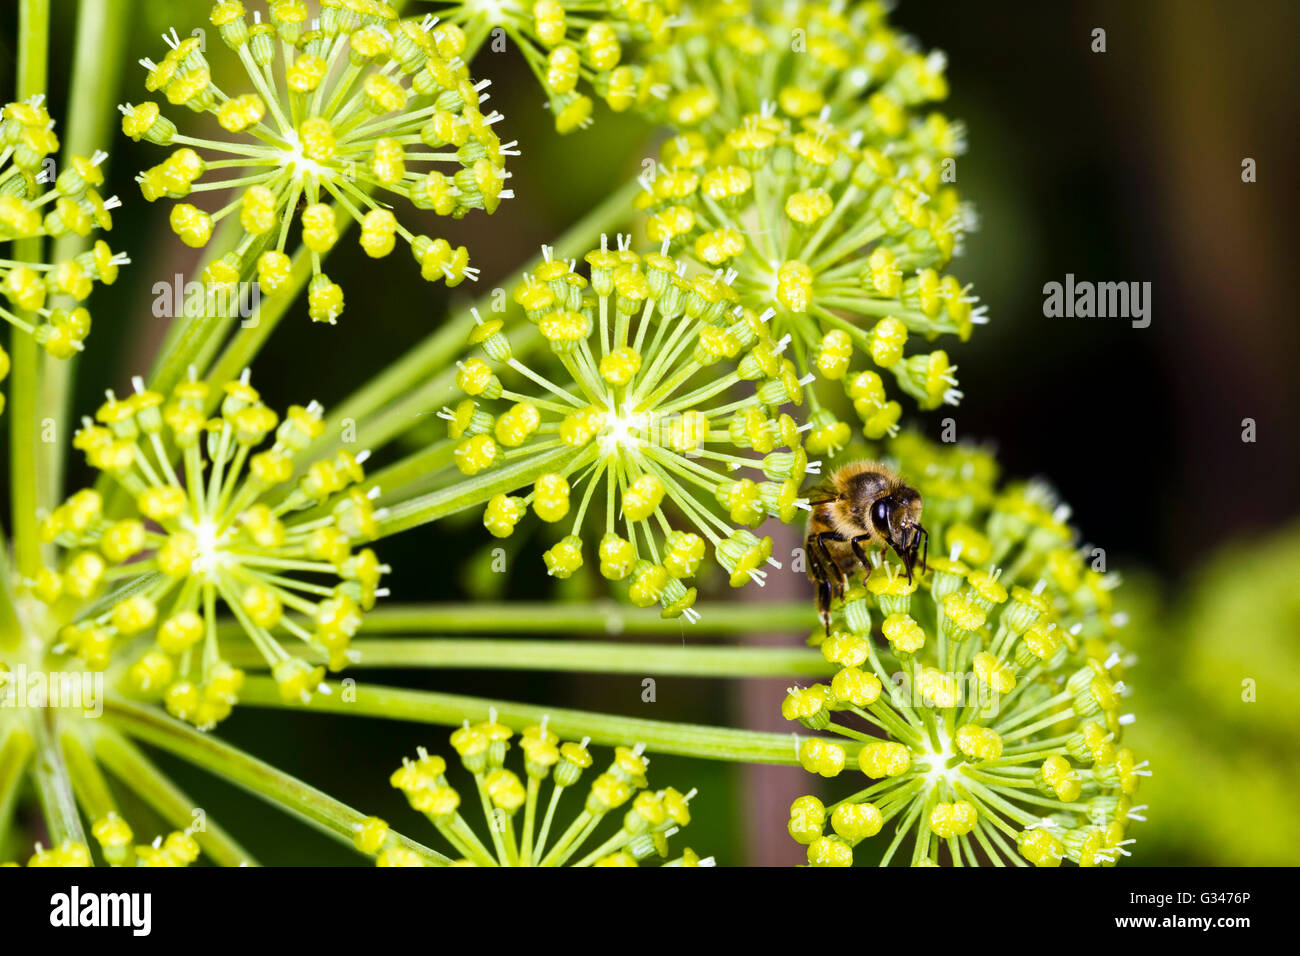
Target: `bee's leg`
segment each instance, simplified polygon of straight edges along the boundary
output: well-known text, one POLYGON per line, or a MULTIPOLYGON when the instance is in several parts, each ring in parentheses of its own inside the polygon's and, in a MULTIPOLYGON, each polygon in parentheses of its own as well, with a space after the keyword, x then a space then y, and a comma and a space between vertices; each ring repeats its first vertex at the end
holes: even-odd
POLYGON ((829 582, 823 577, 817 581, 817 592, 819 620, 823 625, 825 634, 829 637, 831 618, 831 594, 829 582))
POLYGON ((864 542, 870 543, 873 539, 872 534, 861 534, 848 540, 855 556, 865 569, 869 570, 871 565, 868 557, 862 549, 861 543, 864 542))
POLYGON ((831 571, 835 572, 833 591, 835 597, 841 597, 848 587, 848 576, 840 566, 833 558, 825 542, 829 540, 842 542, 846 539, 836 531, 819 532, 815 537, 828 573, 826 579, 831 580, 831 571))
POLYGON ((809 535, 805 542, 805 549, 807 556, 810 577, 816 584, 817 592, 819 619, 824 627, 826 635, 830 634, 830 614, 831 592, 826 566, 816 546, 819 544, 814 535, 809 535))
POLYGON ((824 580, 826 576, 825 568, 821 557, 818 551, 816 534, 808 534, 805 539, 805 552, 807 560, 809 578, 816 582, 824 580))

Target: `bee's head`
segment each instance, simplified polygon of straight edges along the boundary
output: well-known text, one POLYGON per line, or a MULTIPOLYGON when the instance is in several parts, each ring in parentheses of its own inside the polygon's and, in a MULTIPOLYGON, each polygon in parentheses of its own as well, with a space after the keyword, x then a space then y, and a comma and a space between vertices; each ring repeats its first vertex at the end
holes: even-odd
POLYGON ((919 552, 921 570, 925 571, 928 554, 928 535, 921 524, 922 504, 920 495, 914 489, 903 487, 877 500, 872 507, 871 518, 875 532, 888 543, 902 561, 910 583, 919 552))

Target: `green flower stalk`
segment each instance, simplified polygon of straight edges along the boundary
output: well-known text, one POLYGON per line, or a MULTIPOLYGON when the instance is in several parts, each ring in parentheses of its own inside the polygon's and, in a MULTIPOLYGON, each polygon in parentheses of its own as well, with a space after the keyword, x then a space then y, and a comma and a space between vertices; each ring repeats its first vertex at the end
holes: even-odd
MULTIPOLYGON (((116 197, 103 199, 97 190, 104 182, 101 166, 107 155, 97 151, 91 157, 72 156, 66 168, 56 174, 53 156, 60 148, 53 121, 43 104, 43 97, 37 96, 27 101, 7 104, 0 113, 0 242, 13 243, 72 235, 89 238, 96 230, 110 231, 112 223, 111 211, 121 205, 116 197)), ((0 287, 10 307, 0 306, 0 316, 14 328, 33 337, 49 355, 65 360, 80 351, 92 325, 89 311, 80 304, 92 293, 95 283, 112 284, 128 257, 113 253, 102 239, 89 251, 60 262, 31 261, 15 250, 0 260, 0 287), (56 303, 57 298, 65 298, 67 306, 56 303)), ((0 348, 0 380, 9 372, 9 357, 0 348)))
POLYGON ((993 459, 976 449, 938 447, 909 434, 890 444, 889 454, 924 496, 927 527, 945 553, 931 558, 928 572, 910 582, 894 562, 880 562, 844 596, 830 635, 818 639, 825 658, 839 667, 831 683, 792 688, 782 706, 783 716, 852 743, 857 756, 851 768, 846 744, 821 734, 801 740, 798 757, 806 770, 828 778, 863 773, 867 786, 828 805, 813 795, 799 798, 791 807, 789 831, 807 850, 811 865, 852 865, 856 849, 894 823, 878 852, 882 865, 893 861, 908 843, 912 865, 1007 865, 1112 865, 1127 853, 1129 822, 1143 819, 1133 800, 1145 768, 1120 741, 1132 716, 1123 712, 1124 672, 1134 661, 1114 639, 1125 617, 1110 610, 1114 579, 1090 569, 1065 521, 1069 512, 1040 484, 997 486, 993 459))
POLYGON ((591 281, 576 274, 575 263, 549 259, 516 288, 513 299, 545 340, 564 375, 558 382, 516 358, 502 319, 482 320, 470 338, 485 354, 459 362, 458 385, 468 398, 445 411, 458 469, 471 477, 508 463, 525 469, 517 486, 533 485, 525 494, 497 493, 487 504, 483 523, 494 536, 508 537, 530 508, 542 521, 567 526, 570 532, 544 555, 549 575, 567 579, 584 563, 584 520, 604 528, 596 548, 602 575, 613 581, 629 580, 628 598, 640 607, 660 603, 663 615, 691 617, 697 589, 689 586, 710 547, 733 587, 764 579, 764 564, 781 567, 771 556, 772 540, 750 532, 770 516, 789 522, 808 504, 798 491, 809 465, 794 421, 779 408, 800 401, 801 383, 767 330, 768 317, 735 306, 735 292, 717 277, 681 278, 682 263, 663 255, 637 256, 621 241, 618 251, 603 245, 586 256, 591 281))
POLYGON ((942 56, 915 53, 885 25, 879 4, 842 5, 708 4, 697 13, 692 36, 665 54, 676 91, 666 115, 679 134, 665 142, 655 174, 647 179, 637 205, 647 212, 646 235, 705 270, 727 269, 744 305, 773 302, 773 334, 792 336, 796 366, 823 381, 809 390, 811 432, 806 440, 811 454, 834 453, 848 445, 852 429, 838 417, 838 407, 852 402, 868 439, 895 434, 903 409, 886 388, 885 374, 924 411, 960 401, 955 364, 932 343, 943 337, 965 342, 986 316, 967 286, 943 272, 976 219, 949 183, 952 159, 964 151, 964 129, 936 113, 918 116, 916 107, 946 95, 942 56))
MULTIPOLYGON (((457 864, 492 866, 638 866, 649 859, 667 866, 712 866, 712 859, 701 859, 688 847, 673 857, 668 840, 690 822, 689 804, 696 791, 683 794, 674 789, 650 790, 646 774, 649 762, 639 747, 617 747, 608 769, 591 780, 581 812, 565 825, 558 809, 567 789, 577 786, 594 761, 586 741, 565 743, 542 722, 525 728, 519 737, 524 777, 505 766, 514 732, 492 716, 485 722, 471 725, 467 722, 450 736, 464 770, 473 776, 474 790, 462 794, 449 782, 447 761, 420 748, 415 759, 407 758, 391 778, 392 785, 403 792, 412 807, 426 816, 459 856, 457 864), (465 797, 482 811, 490 838, 485 841, 461 814, 465 797), (617 829, 601 825, 621 811, 623 820, 617 829)), ((387 844, 387 825, 377 818, 358 834, 357 847, 374 855, 379 866, 425 865, 423 860, 407 850, 387 844)))
POLYGON ((450 4, 445 0, 432 0, 441 19, 463 28, 470 38, 470 49, 477 50, 494 30, 502 29, 522 53, 546 95, 557 133, 565 134, 591 125, 594 99, 584 90, 598 94, 614 113, 626 111, 658 112, 669 91, 662 66, 649 67, 642 62, 651 51, 667 49, 672 41, 672 16, 678 6, 677 0, 660 3, 653 0, 466 0, 450 4))
POLYGON ((193 378, 176 387, 169 402, 136 379, 136 392, 123 400, 112 395, 77 434, 74 445, 129 496, 133 511, 123 518, 106 515, 101 497, 90 488, 76 493, 42 520, 42 535, 64 550, 58 569, 45 568, 29 587, 65 624, 58 634, 62 645, 92 670, 104 670, 119 654, 133 661, 123 677, 128 690, 162 699, 171 714, 206 729, 230 714, 244 676, 224 660, 218 635, 217 606, 224 605, 262 656, 286 698, 307 701, 323 679, 325 668, 308 664, 295 648, 309 647, 323 655, 332 671, 342 669, 356 656, 348 647, 365 611, 384 593, 379 580, 388 570, 369 549, 354 551, 353 544, 376 534, 372 495, 360 493, 364 456, 341 451, 333 459, 314 462, 293 482, 298 454, 324 429, 318 404, 291 407, 283 421, 262 402, 246 376, 224 386, 219 418, 206 418, 209 385, 193 378), (179 467, 174 466, 169 448, 179 449, 179 467), (272 434, 270 447, 256 450, 272 434))
POLYGON ((229 138, 217 140, 184 135, 156 102, 122 105, 123 131, 132 138, 177 148, 164 162, 137 177, 146 200, 185 199, 202 192, 237 190, 236 198, 210 213, 187 201, 171 207, 170 225, 188 246, 205 247, 222 219, 236 215, 241 234, 234 247, 209 264, 204 279, 217 285, 235 283, 254 265, 261 289, 270 295, 290 286, 291 260, 286 250, 295 215, 300 220, 302 242, 312 257, 308 301, 312 320, 333 323, 343 311, 344 293, 321 269, 321 258, 335 246, 344 225, 335 220, 339 209, 361 226, 360 245, 372 259, 387 256, 401 237, 427 279, 453 286, 476 275, 464 247, 453 247, 444 239, 414 234, 374 192, 401 197, 417 208, 459 218, 474 208, 492 213, 509 193, 504 158, 516 153, 491 130, 501 114, 481 112, 486 82, 474 83, 461 57, 466 38, 454 24, 436 26, 434 20, 400 21, 390 5, 374 0, 324 0, 319 22, 310 21, 303 0, 270 0, 268 21, 250 20, 240 0, 218 0, 210 19, 244 68, 253 90, 232 95, 216 86, 198 39, 166 36, 170 49, 161 62, 145 61, 147 89, 164 94, 170 104, 213 115, 229 138), (450 174, 425 164, 456 167, 450 174))

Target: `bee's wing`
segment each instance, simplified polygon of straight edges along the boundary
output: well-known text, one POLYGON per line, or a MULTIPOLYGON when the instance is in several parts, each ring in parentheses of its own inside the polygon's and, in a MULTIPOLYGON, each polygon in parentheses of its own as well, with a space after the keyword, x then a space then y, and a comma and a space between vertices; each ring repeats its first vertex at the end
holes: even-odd
POLYGON ((809 500, 809 504, 814 506, 831 502, 839 497, 829 476, 821 478, 818 482, 812 485, 803 493, 809 500))

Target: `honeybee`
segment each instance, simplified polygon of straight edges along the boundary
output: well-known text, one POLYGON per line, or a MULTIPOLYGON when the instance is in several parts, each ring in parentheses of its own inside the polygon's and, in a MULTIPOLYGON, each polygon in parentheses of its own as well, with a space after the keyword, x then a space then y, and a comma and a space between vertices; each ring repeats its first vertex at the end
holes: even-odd
POLYGON ((893 470, 877 462, 858 461, 839 468, 811 494, 808 530, 805 545, 809 577, 817 586, 820 619, 829 635, 831 598, 842 598, 852 574, 863 568, 869 577, 872 567, 864 546, 891 547, 902 561, 910 583, 919 553, 921 571, 925 572, 928 555, 928 534, 921 524, 922 497, 893 470))

